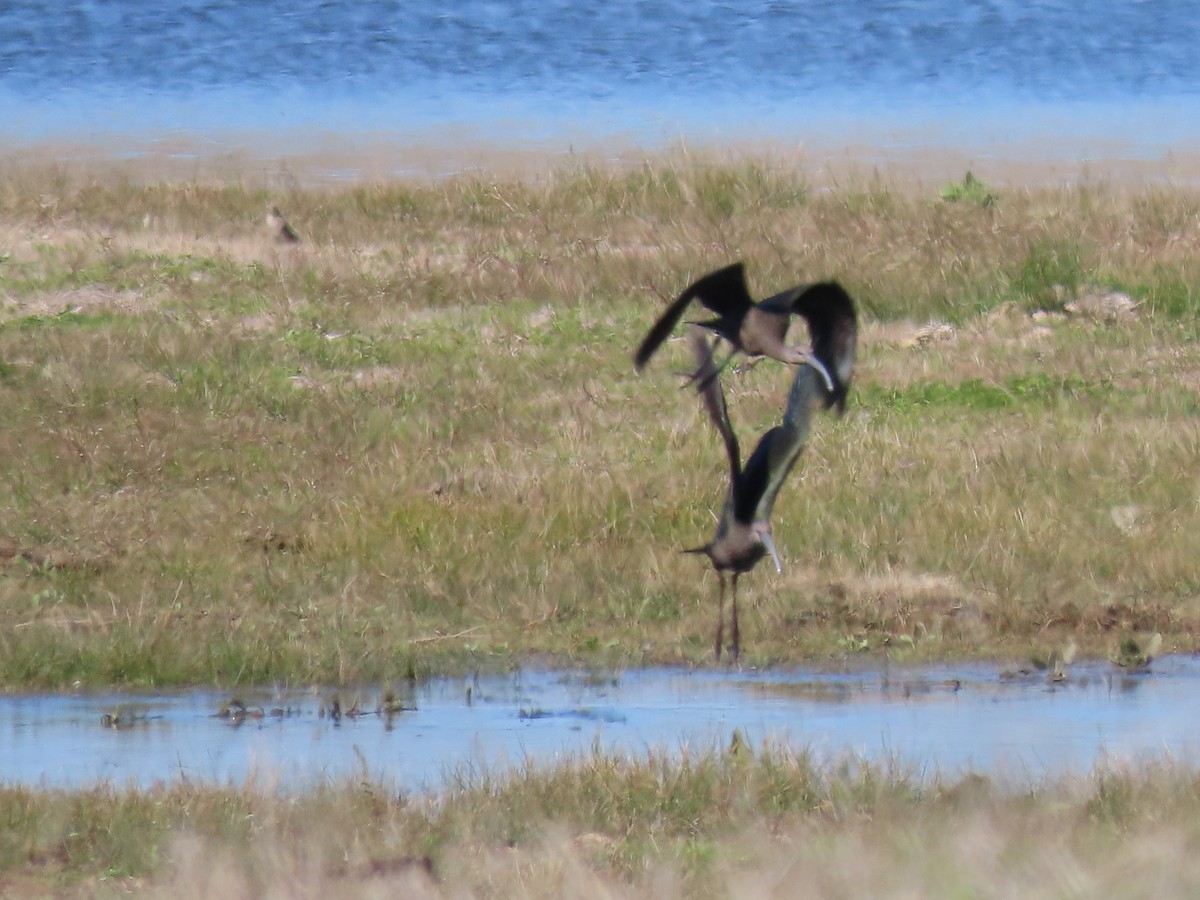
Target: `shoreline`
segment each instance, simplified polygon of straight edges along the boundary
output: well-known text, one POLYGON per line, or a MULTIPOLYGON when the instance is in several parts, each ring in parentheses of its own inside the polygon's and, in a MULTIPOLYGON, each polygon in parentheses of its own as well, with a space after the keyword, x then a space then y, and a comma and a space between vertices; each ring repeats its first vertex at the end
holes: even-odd
POLYGON ((77 165, 88 176, 108 174, 137 181, 234 181, 276 189, 333 188, 391 180, 427 182, 466 175, 505 180, 538 179, 588 166, 623 169, 650 164, 727 163, 752 160, 774 167, 796 167, 816 191, 866 183, 932 189, 960 179, 968 170, 992 186, 1038 188, 1104 184, 1127 189, 1200 185, 1200 142, 1183 139, 1148 145, 1092 133, 1025 132, 968 137, 928 122, 905 128, 841 125, 790 138, 767 134, 650 140, 631 132, 588 134, 565 127, 557 136, 529 137, 517 122, 504 126, 438 126, 407 132, 389 131, 333 132, 314 128, 196 133, 177 131, 152 133, 102 132, 10 141, 0 148, 0 162, 8 168, 77 165))

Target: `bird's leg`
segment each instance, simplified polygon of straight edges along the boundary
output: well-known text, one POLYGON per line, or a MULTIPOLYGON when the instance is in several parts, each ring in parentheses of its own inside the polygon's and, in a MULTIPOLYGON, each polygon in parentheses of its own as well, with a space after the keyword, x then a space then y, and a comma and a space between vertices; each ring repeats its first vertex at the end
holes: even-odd
POLYGON ((725 575, 718 569, 718 576, 720 580, 720 584, 718 604, 718 612, 716 634, 714 646, 715 658, 719 661, 722 653, 723 633, 724 616, 723 611, 725 588, 725 575))
POLYGON ((734 368, 734 372, 739 375, 750 371, 758 365, 765 357, 759 356, 750 359, 746 362, 734 368))
POLYGON ((730 652, 735 663, 738 659, 740 651, 740 636, 738 620, 737 588, 739 573, 735 571, 732 577, 731 627, 731 635, 730 652))

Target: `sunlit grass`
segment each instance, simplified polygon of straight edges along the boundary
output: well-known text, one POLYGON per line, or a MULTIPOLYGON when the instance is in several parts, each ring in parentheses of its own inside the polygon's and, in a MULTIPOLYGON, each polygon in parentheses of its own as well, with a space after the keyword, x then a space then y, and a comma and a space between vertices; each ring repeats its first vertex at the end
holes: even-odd
POLYGON ((816 763, 807 755, 772 746, 754 748, 736 736, 728 748, 630 759, 597 753, 543 770, 532 767, 454 773, 430 795, 404 795, 366 775, 289 797, 260 782, 238 790, 177 784, 139 792, 109 786, 71 792, 0 788, 0 883, 8 896, 137 894, 143 896, 456 896, 805 897, 884 896, 1142 896, 1149 884, 1159 897, 1191 897, 1200 883, 1200 869, 1186 849, 1197 841, 1197 776, 1161 761, 1134 772, 1112 766, 1061 780, 1017 787, 977 775, 946 777, 855 761, 816 763))
MULTIPOLYGON (((782 576, 763 567, 743 579, 746 660, 753 663, 875 652, 918 658, 1027 655, 1034 643, 1075 636, 1084 655, 1109 656, 1127 631, 1162 632, 1167 650, 1196 648, 1197 408, 1196 198, 1184 190, 1123 193, 1100 186, 997 193, 992 202, 952 202, 883 181, 816 192, 783 166, 664 159, 630 169, 564 168, 520 181, 477 176, 276 193, 232 184, 138 184, 70 167, 8 171, 0 181, 0 510, 0 681, 11 686, 381 680, 409 667, 423 673, 508 664, 530 653, 615 663, 707 661, 716 583, 703 561, 677 552, 707 539, 724 494, 723 451, 691 395, 676 388, 687 355, 673 342, 640 378, 628 356, 662 304, 702 271, 743 258, 759 296, 805 279, 839 278, 859 301, 864 326, 849 415, 823 418, 776 508, 775 533, 788 565, 782 576), (1083 291, 1123 290, 1139 305, 1120 321, 1063 312, 1083 291), (261 218, 277 202, 304 238, 296 248, 274 244, 261 218)), ((778 416, 789 373, 768 362, 725 383, 745 451, 778 416)))

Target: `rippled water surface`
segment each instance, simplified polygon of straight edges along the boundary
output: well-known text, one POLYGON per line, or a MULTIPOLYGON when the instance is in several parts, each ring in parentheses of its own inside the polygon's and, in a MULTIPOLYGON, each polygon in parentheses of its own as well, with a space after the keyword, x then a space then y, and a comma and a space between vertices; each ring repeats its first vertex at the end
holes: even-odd
POLYGON ((1185 2, 951 2, 697 2, 693 0, 619 0, 597 5, 551 0, 462 0, 453 4, 391 0, 266 0, 254 3, 202 0, 166 4, 131 0, 97 0, 50 4, 18 0, 0 5, 0 107, 10 139, 64 132, 319 127, 338 131, 404 131, 437 125, 504 123, 523 136, 560 135, 568 128, 630 132, 647 139, 691 135, 731 136, 748 129, 796 136, 836 121, 886 121, 898 126, 932 114, 966 134, 989 129, 1037 127, 1109 123, 1144 144, 1194 134, 1200 84, 1194 59, 1200 42, 1200 16, 1185 2))
POLYGON ((1020 785, 1056 775, 1091 772, 1097 765, 1168 758, 1185 765, 1200 765, 1200 718, 1194 714, 1200 663, 1195 657, 1170 657, 1155 661, 1152 672, 1131 674, 1103 662, 1074 667, 1067 682, 1050 683, 1043 672, 1009 678, 993 668, 969 667, 854 673, 685 671, 665 669, 589 674, 539 671, 489 679, 432 681, 397 699, 406 708, 389 715, 378 712, 379 692, 340 693, 341 719, 330 716, 331 694, 250 692, 239 697, 250 708, 246 717, 219 714, 232 698, 204 691, 165 696, 132 695, 12 696, 0 698, 0 782, 37 786, 76 786, 102 782, 144 786, 180 780, 218 784, 258 783, 290 789, 365 775, 408 789, 435 788, 454 771, 503 768, 530 760, 542 765, 600 749, 639 756, 651 748, 673 752, 725 746, 737 728, 753 743, 778 742, 827 760, 849 756, 880 762, 898 761, 920 775, 982 772, 1020 785), (346 714, 357 698, 361 716, 346 714))

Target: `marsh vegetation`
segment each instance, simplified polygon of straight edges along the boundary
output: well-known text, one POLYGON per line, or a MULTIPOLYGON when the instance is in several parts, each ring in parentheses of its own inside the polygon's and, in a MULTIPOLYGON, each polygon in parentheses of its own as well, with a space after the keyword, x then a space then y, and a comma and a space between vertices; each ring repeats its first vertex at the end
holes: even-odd
MULTIPOLYGON (((534 656, 587 664, 708 663, 713 607, 701 562, 677 552, 710 533, 725 461, 694 397, 676 388, 688 364, 684 342, 670 342, 641 377, 629 355, 664 303, 702 271, 743 258, 757 296, 805 280, 837 278, 859 302, 862 326, 855 385, 843 420, 823 419, 774 511, 784 574, 758 570, 743 583, 744 665, 867 655, 908 661, 956 657, 1024 658, 1075 642, 1082 657, 1115 656, 1126 641, 1159 634, 1163 652, 1197 649, 1197 599, 1200 193, 1107 186, 955 191, 869 179, 819 191, 772 163, 661 160, 630 169, 568 168, 525 179, 460 178, 278 191, 232 181, 147 184, 71 165, 6 169, 0 180, 0 680, 7 688, 174 684, 353 683, 508 665, 534 656), (280 245, 262 223, 269 204, 284 212, 303 242, 280 245)), ((427 855, 469 889, 497 895, 578 892, 723 892, 747 877, 810 878, 830 896, 863 878, 944 897, 987 888, 1014 857, 1032 861, 1017 873, 1029 895, 1136 887, 1169 848, 1195 842, 1195 777, 1174 771, 1110 775, 1028 796, 976 794, 972 783, 927 787, 890 772, 814 773, 802 760, 716 754, 680 764, 653 759, 628 767, 604 759, 449 789, 428 808, 366 783, 290 803, 270 796, 174 786, 150 794, 1 792, 6 888, 57 883, 213 891, 228 883, 251 895, 277 877, 294 896, 356 873, 366 894, 378 860, 427 855)), ((726 383, 738 427, 759 430, 779 412, 788 375, 766 363, 726 383)), ((1172 852, 1166 896, 1196 882, 1185 854, 1172 852)))
POLYGON ((1164 764, 1133 772, 1113 769, 1013 793, 976 774, 952 780, 850 761, 825 767, 782 747, 750 747, 735 736, 729 746, 678 756, 653 753, 634 759, 595 754, 553 767, 460 773, 437 798, 409 797, 368 779, 342 782, 295 797, 281 797, 268 784, 225 790, 177 784, 148 792, 107 787, 73 792, 0 789, 0 887, 7 896, 162 896, 181 897, 328 896, 657 897, 1034 896, 1194 896, 1200 875, 1194 854, 1200 787, 1196 774, 1164 764))
MULTIPOLYGON (((273 194, 232 183, 141 184, 63 167, 6 172, 0 190, 0 510, 1 682, 10 686, 361 681, 497 665, 531 654, 621 664, 703 661, 713 613, 701 563, 678 552, 710 532, 724 459, 695 399, 676 388, 688 351, 675 340, 640 378, 629 361, 638 337, 679 287, 723 260, 746 259, 753 289, 762 293, 802 280, 837 276, 859 302, 864 325, 850 413, 822 423, 776 507, 776 535, 787 569, 745 579, 748 663, 799 661, 856 651, 918 658, 1025 653, 1074 637, 1083 656, 1109 656, 1129 633, 1162 633, 1165 652, 1196 647, 1197 427, 1200 196, 1170 189, 1126 193, 1103 186, 1004 192, 996 203, 945 202, 933 192, 873 182, 820 192, 764 163, 674 165, 668 160, 629 171, 569 170, 499 183, 476 177, 273 194), (279 204, 305 240, 280 246, 262 225, 267 204, 279 204), (1114 291, 1136 305, 1105 310, 1114 291)), ((780 410, 788 375, 766 363, 727 384, 737 427, 759 432, 780 410)))

